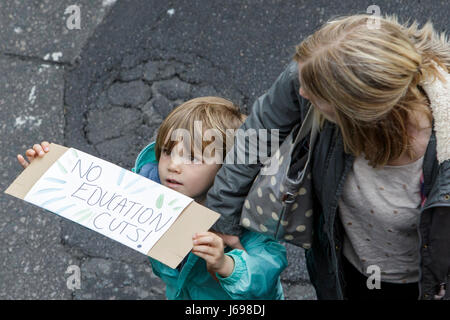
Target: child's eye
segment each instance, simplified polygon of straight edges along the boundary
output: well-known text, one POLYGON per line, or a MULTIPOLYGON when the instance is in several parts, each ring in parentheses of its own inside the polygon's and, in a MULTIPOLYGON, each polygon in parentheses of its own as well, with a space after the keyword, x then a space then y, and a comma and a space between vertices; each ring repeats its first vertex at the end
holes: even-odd
POLYGON ((162 151, 162 153, 166 155, 170 155, 171 152, 166 148, 163 148, 162 151))

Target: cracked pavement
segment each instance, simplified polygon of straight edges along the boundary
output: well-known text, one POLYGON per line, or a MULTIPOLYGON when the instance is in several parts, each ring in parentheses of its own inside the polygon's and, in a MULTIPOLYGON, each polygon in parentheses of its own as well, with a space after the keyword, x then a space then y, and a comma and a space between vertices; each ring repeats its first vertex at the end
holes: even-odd
MULTIPOLYGON (((173 107, 192 97, 207 95, 219 95, 230 99, 248 113, 255 99, 267 90, 291 58, 295 45, 327 19, 337 15, 364 12, 370 3, 361 0, 336 2, 304 0, 226 1, 200 1, 182 0, 166 2, 155 0, 75 0, 81 8, 81 30, 70 30, 66 28, 64 10, 75 1, 63 0, 21 1, 5 0, 0 3, 0 140, 2 167, 0 189, 5 190, 21 170, 15 156, 40 141, 47 140, 82 150, 126 168, 131 168, 139 151, 155 138, 157 128, 173 107)), ((146 257, 120 244, 46 211, 6 195, 2 191, 0 198, 0 299, 165 299, 163 283, 152 272, 146 257), (81 289, 71 290, 67 287, 67 268, 73 264, 81 269, 81 289)), ((431 19, 438 29, 446 28, 450 11, 447 1, 435 1, 424 4, 419 1, 385 1, 376 1, 383 13, 394 13, 403 18, 414 18, 421 22, 431 19)), ((302 249, 287 244, 289 266, 281 276, 287 299, 315 299, 315 293, 309 282, 302 249)))

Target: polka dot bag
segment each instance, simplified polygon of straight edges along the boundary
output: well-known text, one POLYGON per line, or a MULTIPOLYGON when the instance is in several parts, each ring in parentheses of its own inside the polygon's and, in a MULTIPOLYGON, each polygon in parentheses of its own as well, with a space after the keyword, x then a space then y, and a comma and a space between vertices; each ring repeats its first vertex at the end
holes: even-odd
POLYGON ((311 248, 312 238, 313 216, 313 208, 311 172, 311 159, 312 149, 318 132, 313 110, 311 106, 302 124, 297 124, 275 153, 264 164, 258 175, 255 179, 243 205, 240 223, 243 227, 253 231, 265 234, 277 240, 282 240, 307 249, 311 248))

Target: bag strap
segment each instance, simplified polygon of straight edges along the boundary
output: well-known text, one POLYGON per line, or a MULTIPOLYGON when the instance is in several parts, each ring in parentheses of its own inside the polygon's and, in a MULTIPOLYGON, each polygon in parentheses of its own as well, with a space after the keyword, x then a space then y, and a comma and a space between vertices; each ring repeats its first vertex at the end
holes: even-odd
POLYGON ((294 147, 304 138, 311 132, 311 140, 310 145, 312 146, 315 140, 315 136, 316 136, 318 130, 316 121, 314 121, 314 113, 313 106, 311 106, 308 111, 303 122, 295 139, 293 143, 293 147, 294 147))
MULTIPOLYGON (((290 157, 292 157, 292 153, 296 146, 303 138, 307 136, 307 134, 311 133, 309 144, 308 156, 305 164, 304 169, 299 171, 299 176, 295 179, 296 183, 300 183, 304 178, 307 173, 306 169, 310 167, 310 164, 312 156, 312 151, 318 132, 318 124, 315 120, 313 107, 311 106, 307 113, 303 122, 295 139, 290 151, 290 157)), ((286 171, 286 176, 288 173, 286 171)))

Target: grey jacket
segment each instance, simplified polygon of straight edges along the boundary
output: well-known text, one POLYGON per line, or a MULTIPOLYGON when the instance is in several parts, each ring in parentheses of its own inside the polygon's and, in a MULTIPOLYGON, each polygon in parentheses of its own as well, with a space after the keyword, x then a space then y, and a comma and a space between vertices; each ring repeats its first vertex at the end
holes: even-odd
MULTIPOLYGON (((344 152, 342 136, 335 123, 326 122, 318 137, 314 147, 312 172, 314 189, 314 240, 312 248, 306 251, 307 266, 310 278, 319 299, 345 299, 345 281, 342 270, 342 255, 343 231, 338 212, 338 201, 343 191, 343 185, 354 160, 353 156, 344 152)), ((440 284, 445 283, 447 290, 444 299, 450 299, 450 159, 438 164, 436 153, 436 135, 434 129, 424 157, 423 171, 424 175, 423 193, 426 198, 422 207, 418 229, 420 241, 420 262, 419 299, 433 299, 440 284)), ((255 101, 249 116, 241 128, 245 130, 250 128, 259 129, 279 129, 280 144, 297 122, 302 121, 309 107, 309 103, 299 95, 299 85, 297 63, 291 62, 269 90, 255 101)), ((221 213, 221 217, 213 228, 224 233, 239 235, 242 230, 239 223, 243 202, 261 165, 257 164, 224 164, 215 179, 214 185, 208 192, 206 205, 217 212, 221 213)), ((235 145, 232 151, 236 153, 239 146, 235 145)))

